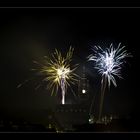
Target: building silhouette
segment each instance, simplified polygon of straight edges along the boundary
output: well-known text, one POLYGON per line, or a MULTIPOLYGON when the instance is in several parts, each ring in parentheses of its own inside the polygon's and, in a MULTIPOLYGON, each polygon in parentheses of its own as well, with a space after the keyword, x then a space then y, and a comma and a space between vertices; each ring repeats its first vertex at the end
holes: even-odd
POLYGON ((77 95, 76 103, 74 104, 67 104, 63 105, 61 104, 57 105, 54 111, 55 112, 55 116, 57 119, 57 120, 63 129, 63 130, 68 131, 74 131, 75 126, 85 124, 87 124, 89 119, 89 112, 90 104, 89 99, 90 101, 89 95, 90 91, 89 90, 89 81, 86 76, 86 70, 85 66, 83 66, 81 75, 80 76, 78 82, 78 87, 76 95, 77 95))

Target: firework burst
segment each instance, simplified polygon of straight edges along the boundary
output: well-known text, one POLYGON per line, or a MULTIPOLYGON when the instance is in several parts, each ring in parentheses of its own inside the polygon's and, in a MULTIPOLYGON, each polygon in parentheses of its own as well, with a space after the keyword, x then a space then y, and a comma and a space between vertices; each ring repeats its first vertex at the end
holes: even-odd
POLYGON ((94 54, 89 55, 88 58, 89 61, 94 61, 95 63, 95 64, 94 68, 97 69, 97 70, 102 77, 101 84, 101 100, 100 109, 99 118, 101 117, 102 105, 103 103, 104 93, 107 85, 107 83, 109 88, 111 83, 112 82, 115 87, 117 86, 115 78, 116 77, 122 78, 121 76, 121 72, 122 66, 124 63, 124 59, 127 57, 131 57, 131 54, 126 51, 128 50, 124 50, 125 48, 125 46, 122 46, 121 48, 121 44, 120 42, 118 46, 116 49, 112 46, 114 45, 112 43, 108 49, 107 47, 104 51, 100 46, 94 46, 92 49, 94 53, 94 54))
POLYGON ((71 84, 76 84, 74 83, 78 80, 76 78, 78 75, 73 72, 77 69, 77 64, 73 66, 73 68, 70 67, 70 62, 71 64, 74 49, 71 46, 65 57, 63 57, 61 52, 59 52, 56 48, 55 51, 51 56, 51 58, 45 57, 44 56, 45 64, 41 64, 35 61, 35 63, 39 65, 39 67, 40 68, 36 69, 40 74, 44 76, 43 80, 41 81, 48 81, 48 83, 47 88, 51 90, 52 91, 51 94, 52 95, 57 93, 60 86, 62 93, 62 104, 65 104, 65 95, 68 85, 70 88, 71 84))

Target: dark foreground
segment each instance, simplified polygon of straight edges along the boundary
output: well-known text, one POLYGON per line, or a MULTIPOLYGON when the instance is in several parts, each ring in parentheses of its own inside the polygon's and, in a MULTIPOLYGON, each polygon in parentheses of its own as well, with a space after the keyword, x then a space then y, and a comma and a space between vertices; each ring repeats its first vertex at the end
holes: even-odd
POLYGON ((54 126, 50 124, 46 126, 39 124, 32 124, 28 122, 24 121, 18 121, 4 120, 4 119, 0 121, 0 132, 140 132, 139 122, 138 124, 135 120, 130 120, 122 119, 112 120, 112 122, 108 124, 95 124, 97 123, 91 124, 75 125, 72 130, 58 130, 57 127, 54 126))

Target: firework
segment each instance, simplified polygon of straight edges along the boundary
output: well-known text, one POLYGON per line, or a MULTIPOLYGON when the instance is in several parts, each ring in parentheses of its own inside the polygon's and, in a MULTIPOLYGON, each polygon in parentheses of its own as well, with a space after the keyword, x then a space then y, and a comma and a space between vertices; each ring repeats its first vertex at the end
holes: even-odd
POLYGON ((73 68, 70 67, 70 62, 71 64, 74 49, 71 46, 65 57, 63 57, 61 52, 59 52, 56 48, 55 51, 52 55, 51 53, 51 57, 49 58, 45 56, 44 58, 45 62, 45 64, 41 64, 37 62, 34 62, 40 66, 38 67, 40 68, 36 69, 40 74, 44 76, 43 80, 41 81, 48 81, 48 83, 47 88, 51 90, 51 95, 58 92, 59 87, 61 88, 62 98, 62 104, 65 104, 65 96, 68 85, 70 88, 71 84, 75 84, 76 80, 77 82, 76 78, 78 75, 74 73, 75 69, 77 68, 77 64, 73 66, 73 68))
POLYGON ((128 50, 124 50, 125 48, 125 46, 122 46, 121 48, 121 44, 120 42, 118 46, 116 49, 112 46, 114 45, 112 43, 108 49, 107 47, 104 51, 100 46, 96 46, 92 48, 94 54, 89 55, 88 58, 89 61, 94 61, 95 63, 95 64, 94 68, 97 69, 98 73, 101 74, 102 78, 101 83, 101 100, 100 104, 99 119, 100 120, 102 110, 104 95, 107 84, 108 84, 108 87, 110 87, 111 81, 115 87, 117 86, 115 78, 116 77, 123 78, 121 77, 121 73, 122 65, 123 65, 125 61, 123 60, 127 57, 131 57, 131 54, 126 51, 128 50))

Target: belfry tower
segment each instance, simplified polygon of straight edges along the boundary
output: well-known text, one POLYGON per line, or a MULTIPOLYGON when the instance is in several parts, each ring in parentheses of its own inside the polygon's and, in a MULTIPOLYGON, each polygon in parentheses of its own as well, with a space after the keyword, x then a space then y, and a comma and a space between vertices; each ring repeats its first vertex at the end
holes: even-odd
POLYGON ((78 88, 78 96, 81 101, 83 100, 87 100, 89 97, 89 81, 86 76, 86 69, 84 65, 83 67, 82 74, 80 78, 79 77, 78 88))

